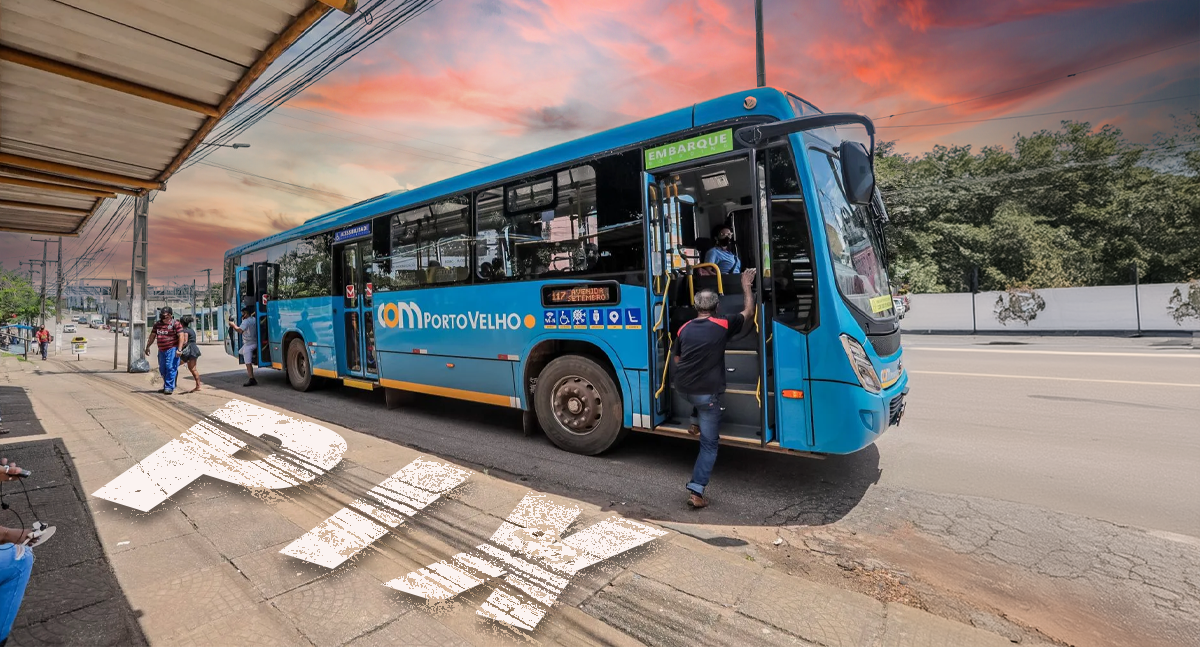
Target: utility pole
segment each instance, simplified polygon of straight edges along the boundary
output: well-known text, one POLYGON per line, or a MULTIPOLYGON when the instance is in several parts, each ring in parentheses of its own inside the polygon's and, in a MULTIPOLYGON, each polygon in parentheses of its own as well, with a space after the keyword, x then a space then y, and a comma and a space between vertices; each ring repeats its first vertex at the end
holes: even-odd
POLYGON ((62 296, 64 287, 63 282, 62 251, 62 237, 58 236, 58 241, 57 280, 56 285, 56 296, 55 317, 57 322, 61 325, 62 304, 63 302, 62 296))
POLYGON ((766 85, 765 76, 765 60, 763 34, 763 21, 762 0, 755 0, 756 45, 756 57, 757 87, 763 87, 766 85))
POLYGON ((40 325, 45 326, 46 320, 46 300, 47 278, 46 274, 47 252, 47 244, 52 239, 39 239, 31 237, 31 241, 38 242, 43 242, 43 255, 41 263, 42 276, 40 294, 40 325))
POLYGON ((207 276, 206 283, 206 290, 202 305, 206 302, 209 302, 206 308, 206 313, 201 322, 201 325, 203 329, 201 333, 203 340, 208 341, 208 323, 207 319, 208 313, 212 306, 210 299, 211 299, 211 268, 206 268, 197 271, 205 271, 207 276))
POLYGON ((196 282, 194 278, 193 281, 191 295, 191 313, 194 320, 197 316, 196 305, 196 282))
MULTIPOLYGON (((148 277, 148 220, 149 194, 136 197, 134 206, 133 241, 131 264, 129 337, 127 371, 134 372, 139 360, 143 358, 143 350, 147 342, 146 304, 148 277)), ((135 372, 145 372, 150 369, 146 368, 135 372)))

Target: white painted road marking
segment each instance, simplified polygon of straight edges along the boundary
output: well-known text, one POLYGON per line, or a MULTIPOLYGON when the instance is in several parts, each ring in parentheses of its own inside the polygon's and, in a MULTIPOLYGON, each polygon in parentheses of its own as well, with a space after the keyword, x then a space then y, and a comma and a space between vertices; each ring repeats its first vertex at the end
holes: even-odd
POLYGON ((929 347, 904 345, 904 350, 915 350, 945 352, 964 352, 987 353, 1064 355, 1085 356, 1136 357, 1175 358, 1200 359, 1200 353, 1191 354, 1173 353, 1169 354, 1159 353, 1115 352, 1085 351, 1063 351, 1016 349, 955 348, 943 347, 929 347))
POLYGON ((309 482, 338 465, 348 446, 339 434, 321 425, 294 419, 274 411, 237 400, 232 400, 210 416, 257 437, 267 435, 280 439, 283 449, 293 455, 288 459, 274 453, 262 460, 245 460, 233 458, 233 454, 245 448, 246 444, 203 420, 96 491, 94 496, 145 512, 149 511, 203 475, 254 489, 282 489, 309 482))
POLYGON ((483 584, 487 579, 503 577, 502 586, 494 588, 476 614, 527 630, 533 630, 578 571, 663 536, 667 532, 616 516, 608 518, 564 539, 558 538, 580 513, 579 508, 552 503, 542 494, 527 494, 486 544, 481 544, 472 553, 463 553, 385 583, 389 587, 429 600, 446 600, 483 584))
POLYGON ((937 371, 915 370, 909 370, 908 373, 913 374, 960 376, 998 378, 1046 380, 1118 384, 1159 386, 1193 388, 1200 388, 1200 384, 1182 383, 1172 383, 1137 381, 1113 380, 1043 376, 1016 375, 937 371))
POLYGON ((331 569, 340 565, 394 528, 403 523, 403 516, 412 516, 467 479, 471 472, 442 463, 418 458, 369 491, 370 498, 360 498, 334 514, 280 551, 280 553, 331 569))

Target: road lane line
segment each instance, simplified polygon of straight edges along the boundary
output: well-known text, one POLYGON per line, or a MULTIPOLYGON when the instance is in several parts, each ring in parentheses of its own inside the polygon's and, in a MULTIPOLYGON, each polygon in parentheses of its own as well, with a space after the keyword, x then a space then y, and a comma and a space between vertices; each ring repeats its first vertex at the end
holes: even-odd
POLYGON ((920 374, 999 378, 1049 380, 1102 383, 1136 385, 1167 386, 1173 387, 1200 388, 1200 384, 1151 382, 1141 381, 1109 380, 1099 379, 1019 375, 995 374, 914 370, 908 370, 909 374, 920 374))
POLYGON ((913 346, 905 344, 904 350, 918 350, 948 352, 1006 353, 1017 354, 1077 355, 1082 356, 1146 357, 1165 358, 1179 358, 1200 359, 1200 353, 1190 354, 1167 354, 1120 352, 1030 350, 1014 349, 991 349, 934 347, 913 346))

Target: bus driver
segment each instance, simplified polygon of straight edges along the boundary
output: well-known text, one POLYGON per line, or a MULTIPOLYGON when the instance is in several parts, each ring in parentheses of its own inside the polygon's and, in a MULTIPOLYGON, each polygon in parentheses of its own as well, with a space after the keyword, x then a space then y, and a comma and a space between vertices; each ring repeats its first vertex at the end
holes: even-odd
POLYGON ((713 232, 714 247, 708 250, 704 258, 704 262, 716 264, 723 274, 736 274, 741 273, 742 267, 740 259, 733 251, 733 233, 731 227, 724 225, 718 225, 713 232))

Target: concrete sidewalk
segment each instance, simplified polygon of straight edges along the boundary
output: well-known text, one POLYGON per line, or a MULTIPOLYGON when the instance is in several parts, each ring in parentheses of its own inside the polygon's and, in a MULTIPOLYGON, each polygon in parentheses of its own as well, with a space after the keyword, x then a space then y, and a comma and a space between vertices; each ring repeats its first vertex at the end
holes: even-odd
MULTIPOLYGON (((487 541, 529 489, 476 471, 461 485, 343 565, 329 570, 278 552, 350 501, 345 492, 378 483, 422 454, 413 450, 321 421, 347 441, 349 448, 336 468, 313 483, 264 495, 205 476, 146 514, 89 495, 232 399, 255 404, 253 388, 234 393, 208 388, 198 393, 168 397, 157 394, 149 376, 112 373, 102 360, 32 363, 0 359, 0 382, 28 388, 35 412, 49 435, 61 437, 75 465, 106 555, 151 645, 501 645, 526 643, 560 645, 659 645, 998 646, 1012 644, 1005 638, 898 604, 884 604, 866 596, 798 578, 758 564, 749 557, 673 531, 651 543, 580 571, 534 631, 515 630, 474 613, 489 591, 471 592, 437 605, 381 585, 487 541)), ((554 498, 583 510, 570 529, 580 529, 614 514, 591 504, 554 498)))

